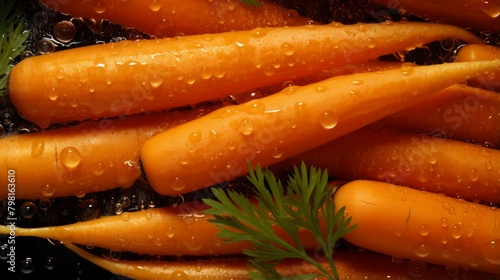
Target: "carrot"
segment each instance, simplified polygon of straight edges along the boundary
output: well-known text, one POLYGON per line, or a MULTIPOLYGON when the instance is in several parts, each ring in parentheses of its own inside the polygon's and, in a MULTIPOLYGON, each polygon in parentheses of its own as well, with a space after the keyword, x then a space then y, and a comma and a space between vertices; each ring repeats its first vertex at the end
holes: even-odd
POLYGON ((455 139, 462 141, 477 143, 489 147, 500 149, 500 95, 494 92, 473 87, 459 85, 455 85, 442 91, 435 95, 377 122, 374 126, 388 127, 402 131, 423 133, 455 139))
POLYGON ((365 179, 389 182, 431 192, 439 193, 472 201, 478 201, 500 205, 500 151, 462 142, 423 135, 368 128, 364 128, 353 132, 312 150, 303 153, 282 163, 278 163, 275 168, 287 168, 303 161, 307 163, 329 171, 330 175, 346 180, 365 179))
MULTIPOLYGON (((246 263, 246 259, 242 257, 225 257, 205 260, 177 261, 139 261, 113 260, 96 256, 72 244, 65 244, 68 248, 81 257, 113 273, 135 279, 148 280, 165 279, 248 279, 248 272, 249 268, 246 263)), ((367 251, 349 251, 337 251, 334 256, 337 269, 341 278, 354 280, 365 279, 414 279, 420 277, 424 279, 447 279, 454 276, 458 279, 496 279, 493 275, 472 270, 468 271, 462 270, 448 270, 443 267, 403 259, 395 261, 389 256, 367 251)), ((296 275, 317 273, 316 269, 306 262, 298 260, 285 259, 275 267, 281 275, 287 277, 292 277, 296 275)), ((327 267, 326 261, 319 260, 321 264, 327 267)))
POLYGON ((252 7, 238 0, 215 0, 211 1, 201 0, 188 0, 184 1, 170 0, 155 0, 151 1, 133 0, 118 2, 107 0, 78 0, 74 1, 58 0, 42 0, 42 2, 50 8, 77 17, 83 17, 102 20, 110 20, 121 25, 133 27, 151 35, 163 37, 209 33, 216 33, 237 30, 246 30, 258 27, 270 27, 303 25, 315 23, 314 21, 300 16, 295 10, 287 9, 275 4, 263 2, 261 7, 252 7))
POLYGON ((360 24, 345 26, 337 24, 280 28, 258 29, 209 35, 199 35, 153 40, 125 41, 62 51, 25 59, 14 67, 9 77, 9 95, 12 102, 24 117, 43 127, 53 123, 77 120, 98 119, 167 109, 225 97, 229 94, 283 82, 293 78, 303 77, 326 69, 351 63, 362 62, 405 48, 413 48, 432 41, 450 37, 478 43, 482 41, 461 28, 436 24, 414 23, 383 23, 379 24, 360 24), (28 76, 31 82, 26 82, 28 76))
POLYGON ((4 174, 9 174, 15 176, 1 176, 0 182, 4 187, 0 189, 0 199, 6 199, 10 193, 15 193, 15 199, 33 199, 68 196, 106 190, 119 187, 131 187, 141 174, 139 163, 140 147, 150 136, 200 116, 212 110, 214 107, 131 117, 121 120, 110 119, 84 123, 72 126, 33 133, 8 136, 0 139, 0 153, 2 157, 0 168, 4 174), (16 183, 9 182, 10 177, 15 177, 16 183))
MULTIPOLYGON (((459 62, 474 61, 487 60, 500 59, 500 48, 495 46, 474 44, 469 44, 460 48, 456 56, 455 61, 459 62)), ((500 70, 495 70, 497 71, 492 71, 487 74, 478 77, 469 81, 469 85, 470 84, 477 87, 484 88, 489 90, 500 91, 500 70)))
MULTIPOLYGON (((243 249, 248 249, 251 244, 246 242, 232 243, 226 243, 216 235, 219 231, 213 223, 208 222, 213 216, 203 214, 202 210, 208 208, 201 203, 185 203, 175 207, 155 208, 134 212, 126 212, 116 216, 106 216, 96 219, 67 225, 36 228, 25 228, 15 227, 15 236, 29 236, 43 238, 49 238, 61 241, 65 243, 74 243, 99 247, 119 251, 125 251, 142 254, 180 256, 194 256, 234 254, 241 254, 243 249)), ((305 248, 313 249, 317 246, 317 242, 308 232, 298 233, 305 248)), ((284 239, 293 244, 291 238, 281 229, 276 229, 284 239)), ((9 234, 11 229, 7 226, 0 226, 0 234, 9 234)))
POLYGON ((347 241, 364 248, 399 258, 409 258, 450 267, 459 267, 493 273, 500 274, 500 252, 499 248, 500 232, 498 224, 500 213, 497 208, 451 198, 436 194, 380 182, 360 180, 348 183, 339 188, 334 197, 336 207, 346 205, 346 211, 352 218, 352 222, 357 224, 357 228, 343 236, 347 241))
POLYGON ((413 14, 422 18, 461 26, 465 28, 470 27, 485 31, 500 31, 500 4, 496 1, 470 0, 447 0, 443 1, 422 0, 418 1, 412 0, 401 0, 397 1, 383 0, 376 0, 371 3, 383 5, 389 8, 399 10, 405 15, 409 15, 413 14))
POLYGON ((164 195, 176 195, 213 185, 246 174, 247 160, 255 167, 257 163, 264 167, 326 143, 404 108, 440 90, 469 77, 498 66, 499 61, 413 67, 385 71, 378 73, 363 73, 337 77, 303 87, 290 87, 277 94, 236 106, 222 108, 202 117, 152 137, 142 147, 141 158, 148 181, 155 190, 164 195))

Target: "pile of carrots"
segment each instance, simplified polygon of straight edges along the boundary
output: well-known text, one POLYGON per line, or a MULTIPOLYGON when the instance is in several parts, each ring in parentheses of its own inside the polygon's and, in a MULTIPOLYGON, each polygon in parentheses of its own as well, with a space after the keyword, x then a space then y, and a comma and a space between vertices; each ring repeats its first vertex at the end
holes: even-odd
MULTIPOLYGON (((239 1, 167 0, 143 1, 72 1, 42 0, 49 8, 78 17, 104 19, 135 28, 158 38, 93 45, 31 57, 14 66, 9 78, 9 99, 23 117, 42 128, 40 132, 0 138, 1 171, 16 170, 16 199, 58 198, 131 186, 144 175, 149 186, 160 195, 175 196, 198 191, 209 191, 209 187, 247 175, 247 163, 277 171, 302 163, 328 170, 331 176, 347 182, 333 195, 337 207, 343 206, 358 226, 343 239, 370 252, 336 252, 336 265, 343 278, 372 276, 389 277, 449 277, 452 270, 475 279, 497 279, 500 275, 500 130, 500 51, 461 27, 432 22, 393 22, 345 24, 316 22, 270 2, 253 8, 239 1), (432 65, 379 61, 380 57, 401 51, 409 51, 449 37, 464 42, 454 62, 432 65), (231 106, 218 101, 257 88, 270 94, 231 106)), ((173 207, 143 210, 68 225, 16 230, 16 235, 50 238, 62 241, 77 254, 114 273, 138 279, 202 278, 239 279, 246 276, 244 258, 233 258, 250 245, 245 243, 226 243, 216 236, 217 228, 206 220, 212 218, 202 212, 208 206, 196 201, 173 207), (92 255, 69 243, 151 255, 188 256, 218 256, 214 260, 166 262, 112 260, 92 255)), ((446 9, 461 11, 443 22, 462 22, 483 31, 486 26, 473 24, 490 21, 493 33, 499 31, 499 7, 483 7, 488 13, 459 7, 473 5, 474 0, 461 0, 446 9)), ((280 264, 279 271, 288 275, 314 272, 314 268, 289 260, 280 264)), ((432 9, 433 1, 398 1, 403 5, 416 5, 415 14, 432 9)), ((306 233, 301 238, 304 246, 313 252, 317 245, 306 233)), ((442 15, 429 14, 430 21, 443 23, 442 15)), ((1 188, 0 199, 8 198, 9 188, 1 188)), ((9 184, 7 175, 0 178, 2 187, 9 184)), ((0 233, 9 235, 9 227, 1 226, 0 233)))

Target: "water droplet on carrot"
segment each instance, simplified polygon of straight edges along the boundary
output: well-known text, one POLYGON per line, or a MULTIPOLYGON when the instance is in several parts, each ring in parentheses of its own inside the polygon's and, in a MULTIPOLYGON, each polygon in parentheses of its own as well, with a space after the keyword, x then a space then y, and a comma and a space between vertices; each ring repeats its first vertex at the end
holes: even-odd
POLYGON ((81 162, 82 158, 77 149, 73 147, 66 147, 61 151, 60 156, 60 158, 63 165, 67 168, 71 170, 72 170, 78 167, 81 162))
POLYGON ((462 236, 463 232, 462 226, 459 222, 458 224, 454 224, 450 229, 450 233, 451 235, 454 239, 458 239, 462 236))
POLYGON ((487 15, 492 18, 496 18, 499 17, 500 13, 500 5, 497 1, 485 0, 480 4, 480 10, 484 12, 487 15))
POLYGON ((101 2, 103 1, 99 1, 95 3, 93 7, 95 12, 99 14, 101 14, 105 12, 107 8, 105 3, 101 2))
POLYGON ((169 238, 173 238, 175 235, 175 231, 173 227, 169 227, 167 230, 167 237, 169 238))
POLYGON ((172 179, 170 183, 170 186, 172 190, 179 191, 183 191, 186 187, 187 185, 185 179, 179 177, 175 177, 177 178, 172 179))
POLYGON ((93 166, 92 173, 96 176, 102 176, 105 171, 106 167, 104 163, 103 162, 99 162, 93 166))
POLYGON ((331 129, 335 127, 337 125, 338 121, 338 117, 334 112, 330 111, 324 111, 326 112, 322 112, 319 118, 320 124, 326 129, 331 129))
POLYGON ((191 134, 188 137, 189 142, 193 144, 199 143, 201 141, 202 137, 201 133, 199 132, 195 132, 191 134))
POLYGON ((154 12, 158 12, 161 8, 162 6, 161 1, 156 0, 152 0, 150 4, 149 3, 149 8, 154 12))
POLYGON ((123 213, 124 210, 122 204, 120 203, 115 203, 113 206, 113 211, 115 215, 119 215, 123 213))
POLYGON ((43 154, 45 146, 44 147, 44 142, 40 141, 35 141, 34 143, 33 141, 31 153, 32 158, 37 158, 41 156, 43 154))
POLYGON ((274 147, 271 151, 271 155, 272 157, 277 159, 282 157, 283 153, 283 150, 282 149, 278 147, 274 147))
POLYGON ((414 251, 415 255, 422 258, 428 256, 430 253, 430 247, 428 244, 422 243, 424 244, 420 244, 414 247, 414 251))
POLYGON ((286 56, 290 56, 294 54, 295 49, 293 45, 289 43, 283 43, 281 46, 281 50, 282 50, 284 55, 286 56))
POLYGON ((253 130, 254 130, 254 126, 251 120, 245 118, 245 119, 242 120, 238 128, 239 132, 244 135, 247 136, 251 134, 252 134, 253 130))
POLYGON ((422 236, 428 236, 430 232, 430 227, 427 225, 422 225, 419 230, 419 234, 422 236))
POLYGON ((485 259, 485 260, 494 265, 500 265, 500 239, 495 239, 490 241, 483 245, 483 255, 485 259))
POLYGON ((55 187, 49 184, 44 184, 46 185, 42 185, 41 190, 41 194, 45 197, 51 197, 55 193, 56 189, 55 187))

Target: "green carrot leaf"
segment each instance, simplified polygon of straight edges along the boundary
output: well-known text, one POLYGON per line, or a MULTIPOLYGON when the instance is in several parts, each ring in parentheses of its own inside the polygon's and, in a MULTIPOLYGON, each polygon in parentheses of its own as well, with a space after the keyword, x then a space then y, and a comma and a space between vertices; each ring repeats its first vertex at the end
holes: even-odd
POLYGON ((307 275, 296 275, 292 279, 311 279, 321 276, 331 279, 338 279, 338 274, 336 270, 333 258, 334 245, 343 235, 353 230, 357 225, 350 225, 351 217, 345 218, 343 207, 336 213, 333 197, 333 188, 328 185, 328 174, 313 167, 308 169, 303 162, 300 168, 295 167, 294 172, 289 178, 286 188, 274 176, 268 169, 262 170, 258 165, 254 171, 250 165, 248 179, 254 186, 255 196, 250 198, 231 190, 226 191, 213 189, 215 199, 205 199, 204 202, 211 207, 204 212, 215 217, 209 221, 215 224, 219 231, 218 235, 228 242, 249 241, 253 248, 242 251, 249 259, 249 265, 253 270, 249 271, 249 277, 253 279, 283 279, 274 266, 285 259, 300 259, 308 262, 315 266, 321 274, 307 275), (325 268, 313 258, 302 245, 299 236, 299 231, 309 231, 314 237, 328 262, 330 269, 325 268), (276 232, 278 228, 287 233, 292 242, 288 242, 282 239, 276 232), (321 230, 326 227, 326 231, 321 230))

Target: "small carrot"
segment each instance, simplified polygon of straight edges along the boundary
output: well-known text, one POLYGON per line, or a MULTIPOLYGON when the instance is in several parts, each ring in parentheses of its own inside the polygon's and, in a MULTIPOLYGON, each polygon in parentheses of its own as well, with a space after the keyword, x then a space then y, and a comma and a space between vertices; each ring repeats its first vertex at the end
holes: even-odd
MULTIPOLYGON (((248 272, 247 259, 240 257, 224 257, 211 259, 186 261, 139 261, 113 260, 96 256, 72 244, 65 244, 68 248, 81 257, 113 273, 127 277, 140 280, 172 279, 249 279, 248 272)), ((337 270, 341 279, 359 280, 364 279, 393 279, 408 280, 420 277, 424 279, 446 279, 454 274, 459 279, 497 279, 494 275, 471 270, 467 271, 459 269, 453 271, 443 267, 404 259, 395 261, 389 256, 367 251, 337 251, 334 256, 337 270)), ((316 269, 305 261, 285 259, 276 266, 277 271, 284 277, 292 277, 298 275, 317 273, 316 269)), ((322 265, 328 267, 327 262, 319 260, 322 265)))
POLYGON ((373 125, 393 128, 402 131, 422 133, 455 139, 466 142, 470 142, 494 148, 500 148, 500 95, 494 92, 478 88, 460 85, 454 85, 420 102, 381 120, 373 125))
POLYGON ((295 10, 287 9, 275 4, 263 2, 261 7, 252 7, 239 0, 215 0, 211 1, 201 0, 188 0, 184 1, 172 0, 155 0, 151 1, 133 0, 118 2, 107 0, 74 0, 70 1, 62 0, 42 0, 40 1, 50 8, 73 16, 112 21, 125 26, 133 27, 148 34, 163 37, 168 37, 180 35, 189 35, 209 33, 217 33, 238 30, 246 30, 259 27, 295 26, 315 23, 314 21, 300 16, 295 10))
POLYGON ((122 120, 109 119, 105 120, 83 123, 73 126, 26 134, 8 136, 0 139, 0 153, 2 157, 0 168, 4 173, 14 176, 1 176, 0 183, 5 187, 0 189, 0 199, 6 199, 10 193, 15 193, 15 199, 35 199, 68 196, 106 190, 119 187, 131 187, 141 174, 139 163, 140 147, 150 137, 155 134, 198 117, 214 109, 214 107, 130 117, 122 120), (10 182, 11 178, 15 178, 16 182, 10 182))
POLYGON ((494 207, 490 207, 445 196, 381 182, 359 180, 348 183, 340 187, 334 195, 335 207, 346 206, 346 211, 352 218, 352 222, 357 224, 357 228, 343 236, 347 241, 364 248, 399 258, 408 258, 443 265, 449 267, 459 267, 487 272, 496 274, 500 274, 500 229, 498 225, 500 218, 500 211, 494 207))
MULTIPOLYGON (((489 45, 471 44, 467 44, 459 49, 455 59, 455 61, 459 62, 474 61, 487 60, 500 59, 500 48, 493 46, 489 45)), ((469 85, 470 84, 477 87, 484 88, 489 90, 500 91, 500 71, 496 70, 480 76, 469 81, 469 85)))
POLYGON ((248 160, 254 167, 258 164, 265 167, 326 143, 404 108, 442 89, 487 70, 497 67, 500 61, 485 62, 453 63, 445 65, 410 67, 373 73, 363 73, 336 77, 317 83, 301 87, 290 87, 277 94, 236 106, 222 108, 200 118, 157 135, 146 142, 141 151, 141 158, 148 181, 155 190, 164 195, 176 195, 210 186, 246 174, 246 165, 248 160))
MULTIPOLYGON (((227 243, 215 234, 219 232, 215 225, 206 220, 213 219, 213 215, 206 215, 201 211, 208 207, 201 203, 185 203, 175 207, 156 208, 134 212, 127 212, 114 216, 106 216, 96 219, 67 225, 36 228, 15 228, 15 235, 55 239, 67 243, 75 243, 83 245, 89 245, 119 251, 124 251, 142 254, 157 255, 184 256, 192 255, 197 256, 235 254, 241 254, 243 249, 249 249, 250 242, 227 243)), ((305 248, 314 249, 318 244, 309 232, 302 232, 298 234, 305 248)), ((284 230, 276 229, 283 239, 293 244, 291 238, 287 236, 284 230)), ((11 229, 7 226, 0 226, 0 234, 9 234, 11 229)))
POLYGON ((447 25, 419 23, 382 23, 381 24, 329 25, 258 29, 209 35, 198 35, 154 40, 126 41, 67 50, 25 59, 14 67, 9 78, 9 96, 12 102, 25 118, 43 127, 52 123, 112 117, 173 108, 226 97, 230 94, 286 81, 292 78, 302 77, 333 67, 374 59, 381 55, 407 48, 412 48, 436 40, 453 37, 479 44, 482 40, 462 29, 447 25))
POLYGON ((478 201, 500 205, 500 151, 462 142, 423 135, 376 129, 364 128, 348 134, 317 148, 303 153, 293 158, 277 164, 275 168, 283 168, 287 169, 294 164, 305 162, 323 169, 328 169, 331 175, 345 180, 366 179, 389 182, 431 192, 440 193, 454 197, 458 197, 471 201, 478 201))
POLYGON ((500 31, 500 3, 496 1, 470 0, 448 0, 442 1, 422 0, 418 1, 410 0, 401 0, 397 1, 385 0, 374 0, 373 2, 402 12, 405 15, 415 15, 423 18, 464 27, 464 28, 473 27, 479 30, 488 31, 500 31))

